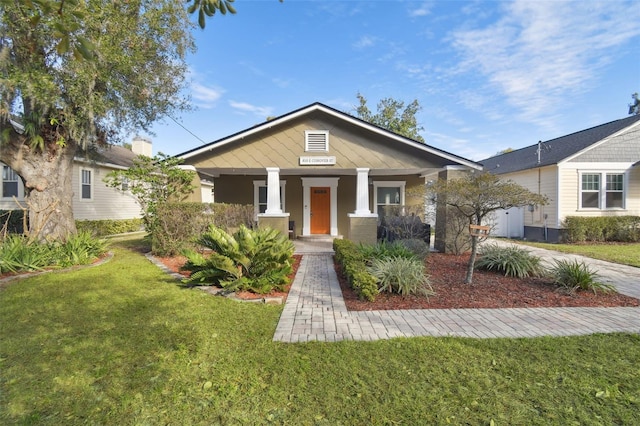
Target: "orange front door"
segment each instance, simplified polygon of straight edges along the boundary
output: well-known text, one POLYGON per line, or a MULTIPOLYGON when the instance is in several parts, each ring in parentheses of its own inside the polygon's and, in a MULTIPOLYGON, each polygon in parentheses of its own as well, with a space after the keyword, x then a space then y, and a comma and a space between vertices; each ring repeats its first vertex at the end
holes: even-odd
POLYGON ((330 187, 310 187, 311 194, 310 199, 310 211, 311 215, 310 222, 310 230, 311 234, 330 234, 330 187))

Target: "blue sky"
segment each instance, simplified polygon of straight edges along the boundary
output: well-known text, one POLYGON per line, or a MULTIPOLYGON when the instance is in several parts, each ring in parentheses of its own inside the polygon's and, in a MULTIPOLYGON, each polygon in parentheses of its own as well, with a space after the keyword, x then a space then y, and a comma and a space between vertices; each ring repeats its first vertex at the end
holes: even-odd
POLYGON ((473 160, 480 160, 506 148, 518 148, 626 117, 632 92, 640 92, 640 2, 636 1, 417 1, 284 0, 236 0, 237 14, 210 18, 206 30, 194 29, 198 51, 188 58, 190 86, 187 92, 195 109, 176 118, 184 127, 167 118, 153 127, 154 151, 175 155, 263 122, 269 116, 279 116, 317 101, 352 114, 357 104, 356 93, 363 93, 372 112, 380 99, 390 97, 408 103, 417 98, 423 110, 417 116, 427 144, 473 160))

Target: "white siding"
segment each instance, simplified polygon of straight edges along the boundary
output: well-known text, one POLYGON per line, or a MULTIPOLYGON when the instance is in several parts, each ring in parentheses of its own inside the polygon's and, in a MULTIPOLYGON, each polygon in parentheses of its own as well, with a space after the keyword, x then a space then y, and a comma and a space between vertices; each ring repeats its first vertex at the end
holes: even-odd
POLYGON ((73 208, 75 220, 131 219, 140 217, 140 208, 137 202, 130 193, 120 191, 116 189, 107 187, 103 180, 111 170, 104 167, 93 164, 84 164, 76 162, 73 167, 72 186, 74 192, 73 201, 73 208), (81 170, 91 170, 92 184, 92 199, 81 199, 81 170))
MULTIPOLYGON (((5 197, 3 193, 2 176, 2 171, 4 163, 0 162, 0 210, 17 210, 21 208, 16 202, 12 196, 5 197)), ((27 206, 23 203, 24 199, 24 186, 22 180, 18 178, 18 197, 16 197, 17 201, 22 203, 23 208, 27 206)))
POLYGON ((547 205, 543 206, 534 206, 534 210, 530 212, 529 208, 525 207, 524 218, 524 226, 530 226, 541 227, 546 223, 549 228, 557 228, 558 213, 558 198, 557 171, 556 166, 548 166, 546 167, 499 175, 502 180, 510 180, 522 186, 535 193, 546 195, 549 200, 547 205))

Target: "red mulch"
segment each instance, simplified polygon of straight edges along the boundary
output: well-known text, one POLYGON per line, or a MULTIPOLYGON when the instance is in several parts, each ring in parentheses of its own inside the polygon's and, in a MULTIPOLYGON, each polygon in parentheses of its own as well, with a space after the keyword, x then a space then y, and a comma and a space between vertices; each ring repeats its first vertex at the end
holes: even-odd
MULTIPOLYGON (((518 279, 484 271, 474 271, 473 284, 464 284, 468 255, 459 256, 431 252, 427 260, 430 282, 437 295, 428 298, 420 296, 403 296, 385 293, 379 294, 374 302, 360 301, 341 274, 340 267, 336 264, 336 270, 346 305, 349 310, 439 309, 470 308, 512 308, 535 307, 595 307, 640 306, 640 300, 617 293, 595 293, 588 291, 580 291, 573 294, 567 294, 543 279, 537 278, 518 279)), ((188 276, 188 272, 178 270, 187 259, 178 256, 171 258, 158 258, 170 269, 188 276)), ((258 295, 248 292, 239 292, 238 297, 249 299, 270 296, 279 296, 286 298, 290 285, 285 292, 273 292, 267 295, 258 295)), ((302 256, 295 255, 294 272, 290 277, 292 282, 299 265, 302 256)))
POLYGON ((569 295, 543 279, 537 278, 518 279, 491 272, 474 270, 472 284, 464 284, 468 259, 468 255, 459 256, 431 252, 427 260, 430 282, 437 295, 428 298, 419 296, 403 296, 385 293, 379 294, 374 302, 359 301, 355 293, 348 286, 337 265, 336 268, 346 305, 349 310, 434 309, 475 308, 527 308, 550 307, 595 307, 640 306, 640 300, 617 293, 594 293, 590 291, 581 291, 569 295))

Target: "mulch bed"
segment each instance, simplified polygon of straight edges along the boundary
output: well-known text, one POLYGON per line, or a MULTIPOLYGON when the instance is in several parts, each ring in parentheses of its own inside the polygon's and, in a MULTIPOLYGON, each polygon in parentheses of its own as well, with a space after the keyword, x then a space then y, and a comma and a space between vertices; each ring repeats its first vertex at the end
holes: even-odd
POLYGON ((536 278, 518 279, 491 272, 474 270, 473 284, 464 284, 468 259, 468 255, 459 256, 431 252, 427 260, 430 282, 437 295, 428 298, 419 296, 403 296, 385 293, 379 294, 374 302, 360 301, 348 285, 337 264, 336 268, 346 305, 349 310, 363 311, 376 310, 415 309, 499 308, 579 307, 597 307, 640 306, 640 300, 617 293, 594 293, 590 291, 579 291, 573 294, 568 294, 554 286, 547 280, 536 278))
MULTIPOLYGON (((527 308, 550 307, 597 307, 640 306, 640 300, 617 293, 595 293, 588 291, 580 291, 569 295, 543 279, 537 278, 518 279, 484 271, 475 270, 472 284, 464 284, 468 255, 459 256, 431 252, 427 260, 430 282, 437 295, 428 298, 420 296, 406 296, 384 293, 380 294, 374 302, 361 301, 349 286, 341 272, 339 264, 335 266, 347 309, 357 311, 372 310, 421 309, 488 308, 527 308)), ((178 256, 170 258, 158 258, 170 269, 188 276, 188 272, 178 270, 186 261, 185 257, 178 256)), ((265 295, 259 295, 248 292, 241 292, 236 296, 247 299, 270 297, 286 297, 290 286, 283 292, 275 292, 265 295)), ((294 272, 290 277, 292 282, 299 265, 302 256, 295 255, 294 272)))

